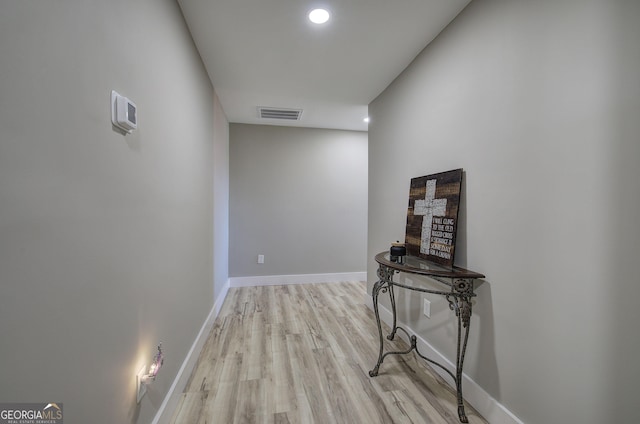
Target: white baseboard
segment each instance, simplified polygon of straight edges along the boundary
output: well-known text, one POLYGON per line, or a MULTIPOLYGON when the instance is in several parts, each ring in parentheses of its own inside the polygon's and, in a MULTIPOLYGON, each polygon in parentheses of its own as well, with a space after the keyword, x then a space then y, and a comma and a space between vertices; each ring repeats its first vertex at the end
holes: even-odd
POLYGON ((223 304, 230 286, 228 281, 223 286, 221 292, 214 301, 214 304, 208 316, 205 320, 189 351, 186 356, 170 388, 152 422, 152 424, 164 424, 169 423, 176 408, 179 403, 182 391, 188 381, 195 366, 200 353, 204 345, 223 304))
POLYGON ((320 283, 326 283, 350 281, 366 281, 367 276, 366 272, 351 272, 347 273, 315 274, 285 275, 254 276, 242 277, 230 277, 230 287, 248 287, 259 286, 282 285, 297 284, 320 283))
MULTIPOLYGON (((471 405, 491 424, 524 424, 521 420, 491 396, 479 385, 473 380, 463 373, 464 399, 471 405)), ((455 365, 448 359, 439 352, 428 342, 407 325, 398 321, 398 324, 404 328, 410 333, 416 336, 418 350, 424 355, 447 367, 455 373, 455 365)), ((391 327, 393 317, 391 311, 379 303, 378 308, 381 320, 391 327)), ((436 366, 431 368, 444 378, 443 379, 455 389, 454 383, 449 375, 443 370, 436 366)), ((365 304, 372 310, 374 309, 372 296, 365 292, 364 299, 365 304)), ((410 344, 407 336, 401 331, 395 333, 410 344)))

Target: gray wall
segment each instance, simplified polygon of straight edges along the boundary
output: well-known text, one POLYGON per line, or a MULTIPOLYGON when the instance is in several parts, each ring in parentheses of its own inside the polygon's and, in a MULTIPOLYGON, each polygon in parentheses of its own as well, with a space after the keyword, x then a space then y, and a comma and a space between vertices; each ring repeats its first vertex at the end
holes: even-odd
MULTIPOLYGON (((369 207, 368 258, 369 292, 375 280, 375 255, 403 236, 410 178, 461 167, 465 170, 457 255, 458 264, 486 274, 475 305, 466 371, 482 388, 528 424, 625 422, 636 416, 637 384, 640 379, 637 299, 640 292, 636 270, 639 252, 640 170, 636 163, 640 157, 640 49, 636 46, 640 36, 640 1, 543 1, 475 0, 369 107, 369 207)), ((453 331, 446 302, 433 300, 434 317, 429 321, 420 314, 420 295, 400 299, 409 311, 401 317, 449 358, 453 358, 453 331)))
POLYGON ((367 196, 367 134, 363 132, 238 124, 230 124, 230 223, 229 272, 231 277, 248 276, 363 272, 366 266, 367 196), (257 254, 265 254, 265 264, 257 264, 257 254))
MULTIPOLYGON (((86 0, 42 1, 1 1, 0 6, 0 282, 0 399, 4 402, 64 402, 66 423, 147 423, 154 417, 213 303, 214 142, 221 147, 222 155, 215 163, 224 163, 226 119, 214 102, 215 95, 175 0, 110 1, 86 0), (140 129, 125 137, 111 127, 109 99, 112 88, 137 102, 140 129), (142 365, 149 362, 160 340, 166 351, 165 366, 138 408, 135 398, 135 374, 142 365)), ((216 210, 224 210, 227 205, 216 205, 216 210)), ((224 185, 224 174, 216 180, 224 185)))

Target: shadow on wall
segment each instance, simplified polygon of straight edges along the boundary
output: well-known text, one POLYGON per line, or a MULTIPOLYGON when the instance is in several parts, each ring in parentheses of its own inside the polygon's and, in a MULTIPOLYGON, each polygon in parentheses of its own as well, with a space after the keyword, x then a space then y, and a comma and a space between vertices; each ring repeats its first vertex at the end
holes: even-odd
MULTIPOLYGON (((468 352, 467 359, 483 366, 477 368, 474 380, 496 399, 501 399, 495 343, 495 324, 493 311, 492 290, 491 284, 485 280, 476 280, 476 297, 473 303, 473 317, 471 331, 477 338, 477 352, 468 352)), ((463 171, 456 239, 455 264, 466 269, 468 260, 467 251, 467 172, 463 171)))
POLYGON ((637 80, 640 69, 640 53, 636 42, 640 37, 640 27, 636 24, 640 13, 640 2, 615 2, 607 30, 616 35, 610 41, 607 64, 610 68, 611 86, 609 112, 608 157, 604 158, 602 172, 609 176, 610 186, 606 202, 611 220, 604 224, 609 230, 608 244, 602 247, 605 273, 602 277, 602 307, 608 319, 608 336, 602 340, 605 349, 602 367, 605 378, 603 391, 608 398, 605 403, 610 408, 606 413, 609 422, 626 422, 637 421, 638 382, 640 378, 640 364, 637 359, 640 354, 640 341, 637 326, 640 321, 640 309, 638 303, 640 292, 638 269, 638 259, 640 255, 640 227, 637 222, 640 211, 640 190, 638 186, 640 174, 637 162, 640 157, 640 85, 637 80))
POLYGON ((470 357, 476 363, 483 365, 477 369, 477 382, 492 396, 496 399, 502 399, 501 394, 499 380, 498 376, 499 372, 496 356, 495 327, 494 311, 492 299, 492 288, 490 283, 483 280, 478 280, 476 290, 477 295, 473 305, 473 315, 475 318, 471 325, 476 324, 476 330, 471 326, 471 331, 477 331, 478 341, 477 348, 477 352, 472 352, 470 357))
POLYGON ((467 215, 466 211, 467 207, 467 198, 466 194, 467 186, 466 184, 467 172, 463 171, 460 194, 456 235, 455 248, 455 265, 465 268, 467 267, 467 215))
MULTIPOLYGON (((501 400, 500 381, 498 377, 499 371, 496 356, 495 323, 491 283, 486 280, 475 280, 477 295, 473 301, 473 315, 470 331, 470 340, 465 357, 465 373, 475 369, 472 379, 477 383, 495 399, 501 400), (482 366, 473 366, 480 363, 482 366)), ((432 299, 431 305, 433 317, 429 322, 427 326, 418 331, 424 339, 433 341, 432 335, 438 338, 438 333, 445 334, 448 339, 455 340, 457 333, 455 317, 444 299, 432 299)), ((467 220, 466 171, 463 171, 457 226, 455 258, 455 265, 467 268, 467 220)), ((424 324, 422 308, 422 296, 417 296, 401 290, 397 297, 397 302, 403 306, 399 311, 401 321, 414 323, 417 327, 421 327, 420 321, 424 324)), ((400 283, 404 283, 406 278, 414 279, 419 278, 413 275, 408 277, 401 274, 398 278, 400 283)), ((454 350, 450 355, 456 355, 454 350)), ((434 288, 441 288, 436 284, 434 288)))

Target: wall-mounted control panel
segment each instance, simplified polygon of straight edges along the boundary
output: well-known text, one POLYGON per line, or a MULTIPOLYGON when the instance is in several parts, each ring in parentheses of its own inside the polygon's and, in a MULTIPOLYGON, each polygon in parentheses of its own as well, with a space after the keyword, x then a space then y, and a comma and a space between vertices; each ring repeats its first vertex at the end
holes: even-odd
POLYGON ((135 103, 129 99, 119 94, 115 91, 111 91, 111 118, 113 125, 123 130, 127 133, 130 133, 137 128, 137 107, 135 103))

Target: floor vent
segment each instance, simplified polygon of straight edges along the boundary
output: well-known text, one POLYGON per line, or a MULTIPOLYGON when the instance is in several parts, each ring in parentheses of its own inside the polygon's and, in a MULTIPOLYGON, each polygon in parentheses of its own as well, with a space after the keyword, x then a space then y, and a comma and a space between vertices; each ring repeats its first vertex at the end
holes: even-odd
POLYGON ((302 113, 302 109, 288 109, 280 108, 262 107, 258 107, 259 117, 263 119, 293 120, 299 120, 302 113))

